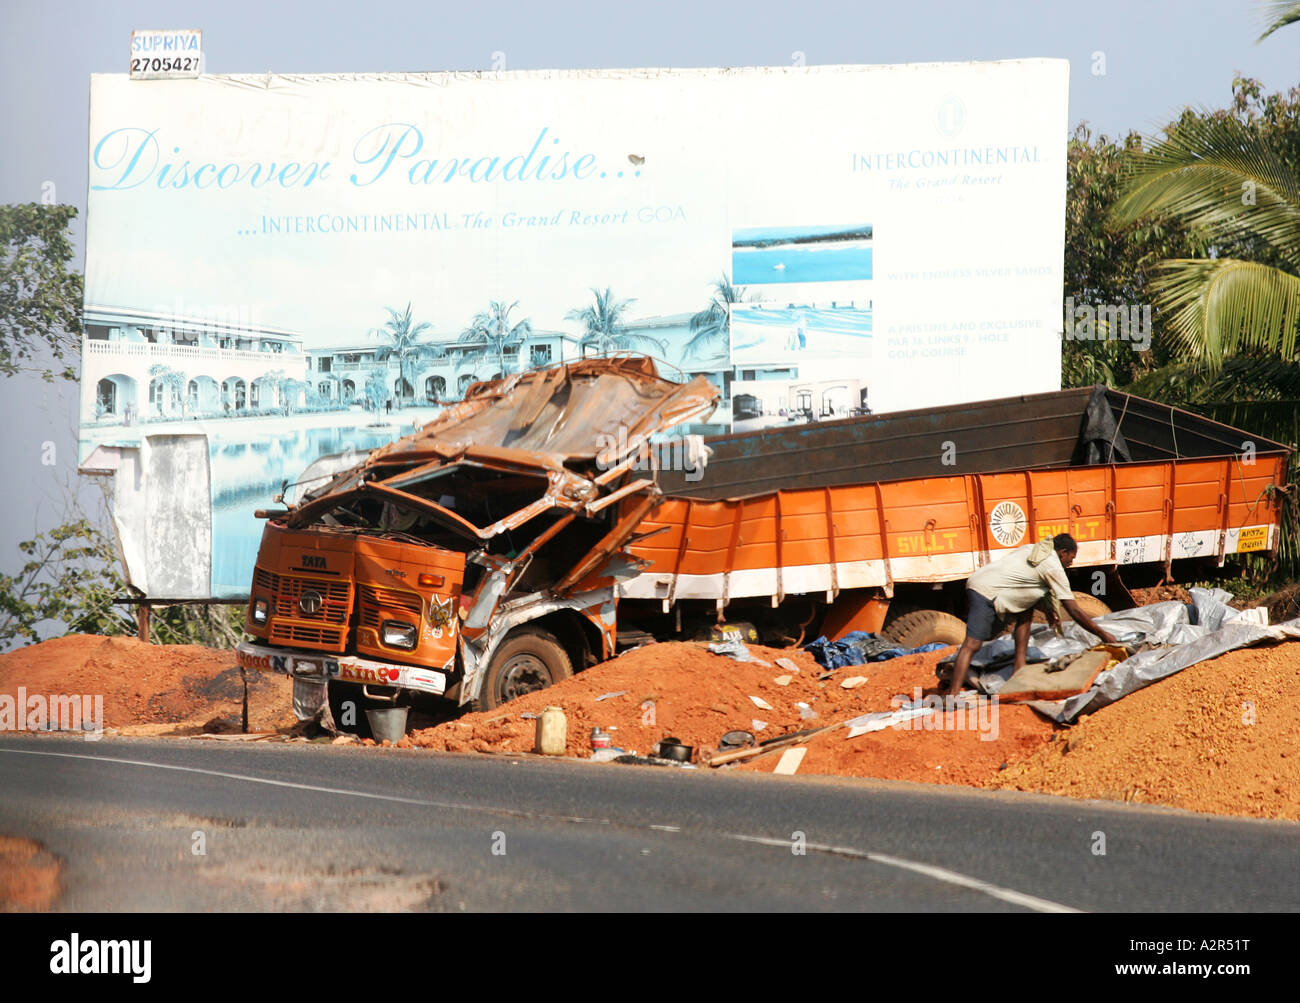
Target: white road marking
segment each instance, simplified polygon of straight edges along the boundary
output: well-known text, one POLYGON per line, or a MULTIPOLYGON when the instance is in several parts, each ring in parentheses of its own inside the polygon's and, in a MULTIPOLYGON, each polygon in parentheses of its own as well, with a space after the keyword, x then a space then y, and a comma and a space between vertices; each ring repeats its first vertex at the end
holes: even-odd
MULTIPOLYGON (((1076 913, 1081 911, 1052 901, 1001 887, 948 869, 873 852, 808 842, 804 844, 806 849, 837 855, 867 860, 912 871, 940 881, 976 890, 1001 900, 1040 912, 1061 913, 1076 913)), ((741 841, 781 847, 788 850, 792 845, 791 840, 733 834, 724 834, 729 838, 741 841)))
MULTIPOLYGON (((106 756, 1 748, 0 753, 104 762, 204 775, 271 786, 419 806, 506 815, 539 820, 606 825, 613 825, 612 820, 547 814, 519 809, 423 799, 299 783, 215 770, 106 756)), ((1000 900, 1039 912, 1075 913, 1081 910, 992 884, 948 869, 869 851, 808 842, 805 846, 808 850, 870 861, 907 870, 941 881, 978 891, 1000 900)), ((724 832, 723 837, 739 841, 789 849, 792 841, 724 832)), ((665 832, 682 832, 680 826, 650 825, 648 829, 665 832)), ((642 828, 631 824, 628 828, 642 828)))
POLYGON ((611 820, 546 814, 511 808, 439 801, 313 785, 200 768, 133 760, 114 757, 0 748, 0 752, 18 754, 105 762, 190 773, 293 789, 420 806, 509 815, 542 820, 570 822, 582 822, 607 825, 612 824, 611 820))

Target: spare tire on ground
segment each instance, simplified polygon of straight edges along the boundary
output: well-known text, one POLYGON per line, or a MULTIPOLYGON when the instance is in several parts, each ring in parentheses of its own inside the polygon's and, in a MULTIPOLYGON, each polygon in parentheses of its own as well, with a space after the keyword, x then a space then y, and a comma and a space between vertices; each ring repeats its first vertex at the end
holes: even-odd
POLYGON ((901 647, 914 648, 930 643, 961 644, 965 638, 966 630, 965 623, 955 616, 938 610, 923 609, 910 612, 899 617, 886 627, 883 633, 897 642, 901 647))

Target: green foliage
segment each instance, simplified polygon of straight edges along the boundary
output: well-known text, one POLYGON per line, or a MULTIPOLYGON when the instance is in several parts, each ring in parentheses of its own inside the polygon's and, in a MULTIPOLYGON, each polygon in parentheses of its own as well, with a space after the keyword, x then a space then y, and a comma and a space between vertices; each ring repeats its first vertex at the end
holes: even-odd
POLYGON ((1273 33, 1283 27, 1293 23, 1300 22, 1300 3, 1295 0, 1267 0, 1261 7, 1260 13, 1265 29, 1257 41, 1261 42, 1273 33))
POLYGON ((112 606, 112 600, 123 595, 126 587, 116 569, 116 557, 112 545, 88 520, 82 519, 49 530, 19 544, 19 550, 29 558, 16 576, 0 574, 0 647, 7 647, 16 640, 33 643, 43 640, 40 631, 43 626, 48 632, 61 625, 65 630, 47 634, 52 637, 64 633, 134 634, 135 626, 123 608, 112 606))
POLYGON ((1170 257, 1156 268, 1155 299, 1182 358, 1198 360, 1212 373, 1235 353, 1259 350, 1295 359, 1300 307, 1300 89, 1261 100, 1256 81, 1235 80, 1233 108, 1214 112, 1186 110, 1148 150, 1134 149, 1127 156, 1120 197, 1111 214, 1116 223, 1161 219, 1176 222, 1205 237, 1205 254, 1170 257))
POLYGON ((180 604, 166 607, 153 607, 150 618, 150 641, 162 644, 196 644, 214 648, 231 649, 242 639, 247 613, 247 605, 180 604))
MULTIPOLYGON (((66 634, 135 635, 138 629, 129 606, 114 604, 114 600, 125 597, 129 590, 119 572, 113 544, 89 520, 82 518, 42 533, 18 546, 29 559, 15 576, 0 574, 0 650, 17 643, 35 643, 66 634)), ((246 606, 186 604, 154 608, 151 613, 151 638, 155 643, 204 645, 230 649, 241 640, 246 606)))
POLYGON ((67 267, 74 256, 68 228, 77 211, 74 206, 29 204, 0 206, 0 371, 9 377, 23 371, 37 372, 48 382, 57 377, 73 380, 79 378, 75 367, 66 365, 58 370, 23 364, 49 352, 55 360, 79 353, 83 288, 81 276, 67 267))
MULTIPOLYGON (((1152 372, 1124 389, 1137 395, 1173 403, 1218 422, 1294 447, 1300 444, 1300 361, 1286 361, 1264 353, 1230 357, 1219 371, 1210 372, 1197 363, 1177 363, 1152 372)), ((1287 475, 1288 491, 1282 495, 1281 538, 1277 555, 1243 558, 1255 583, 1272 578, 1281 583, 1300 580, 1300 452, 1291 452, 1287 475)))
MULTIPOLYGON (((1094 138, 1085 122, 1078 125, 1067 149, 1067 200, 1064 297, 1078 304, 1151 304, 1153 295, 1151 286, 1154 269, 1163 258, 1203 253, 1205 240, 1179 224, 1156 219, 1116 225, 1110 214, 1120 195, 1120 185, 1126 154, 1141 147, 1140 136, 1131 132, 1120 145, 1102 135, 1094 138)), ((1067 387, 1104 383, 1119 386, 1170 360, 1169 340, 1164 333, 1163 319, 1157 312, 1153 318, 1153 340, 1149 353, 1136 353, 1130 343, 1110 340, 1078 341, 1065 339, 1062 346, 1062 386, 1067 387)))
MULTIPOLYGON (((1079 127, 1069 147, 1065 295, 1090 303, 1154 303, 1152 351, 1139 356, 1126 342, 1065 342, 1062 357, 1063 387, 1104 382, 1285 444, 1300 444, 1300 357, 1296 335, 1300 317, 1300 198, 1300 88, 1265 96, 1256 80, 1236 79, 1230 108, 1213 111, 1187 110, 1146 148, 1134 133, 1120 147, 1079 127)), ((1300 470, 1293 452, 1283 502, 1281 545, 1276 557, 1243 557, 1253 583, 1300 579, 1300 470)))

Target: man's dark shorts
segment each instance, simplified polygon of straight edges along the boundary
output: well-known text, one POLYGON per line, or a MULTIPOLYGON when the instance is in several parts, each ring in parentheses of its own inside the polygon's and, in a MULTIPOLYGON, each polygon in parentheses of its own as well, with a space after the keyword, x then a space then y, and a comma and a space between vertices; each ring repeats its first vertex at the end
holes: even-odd
POLYGON ((983 642, 991 640, 1004 630, 1004 624, 997 614, 993 602, 973 589, 967 589, 968 612, 966 617, 967 637, 983 642))

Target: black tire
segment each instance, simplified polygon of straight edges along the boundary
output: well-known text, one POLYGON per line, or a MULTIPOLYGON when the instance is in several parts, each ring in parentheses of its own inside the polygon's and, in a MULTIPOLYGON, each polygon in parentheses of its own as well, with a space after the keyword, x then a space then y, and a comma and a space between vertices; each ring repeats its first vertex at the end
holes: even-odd
POLYGON ((925 609, 907 613, 893 621, 885 633, 904 648, 913 648, 933 642, 958 645, 963 643, 966 633, 965 623, 953 615, 936 610, 925 609))
POLYGON ((544 630, 523 628, 509 635, 496 650, 481 685, 478 697, 471 702, 472 711, 492 710, 518 697, 547 688, 573 675, 569 656, 553 635, 544 630))

